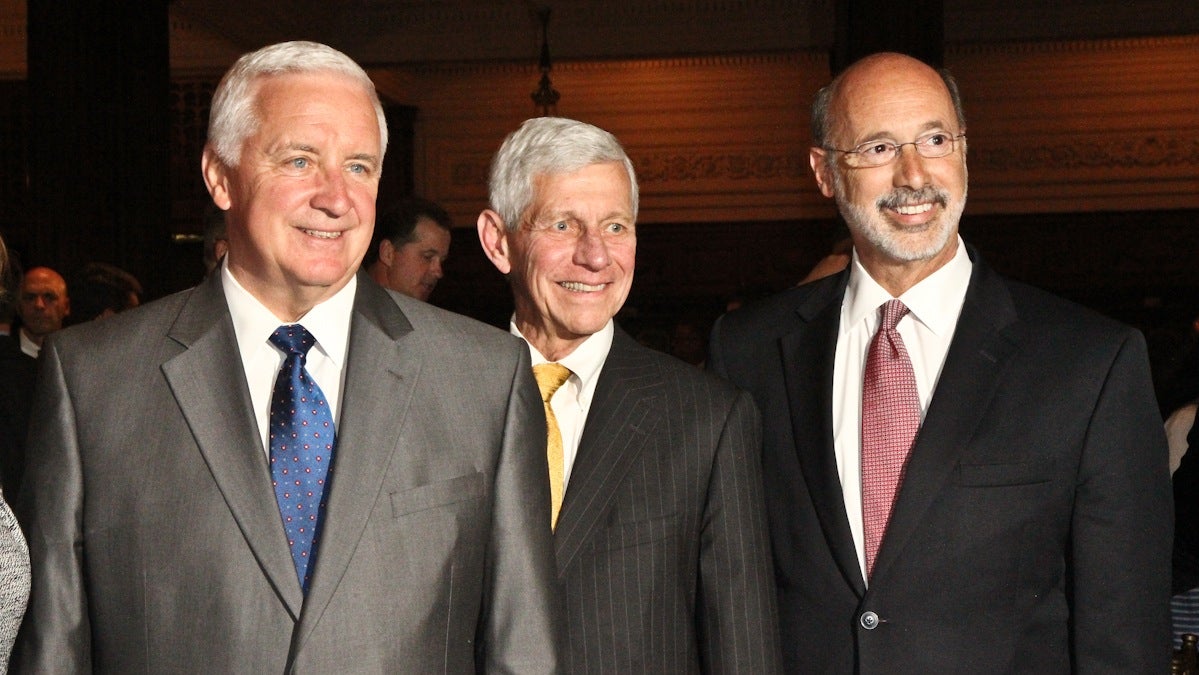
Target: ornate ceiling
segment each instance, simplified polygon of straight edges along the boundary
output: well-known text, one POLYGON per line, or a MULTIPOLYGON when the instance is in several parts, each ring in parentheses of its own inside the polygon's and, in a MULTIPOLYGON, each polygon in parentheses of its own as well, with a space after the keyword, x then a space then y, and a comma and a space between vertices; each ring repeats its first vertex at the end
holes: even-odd
MULTIPOLYGON (((552 10, 549 33, 554 60, 613 59, 828 49, 832 42, 835 0, 289 0, 170 0, 172 60, 175 69, 221 69, 241 53, 269 43, 289 39, 311 39, 331 44, 368 66, 384 68, 441 61, 533 61, 539 52, 541 29, 535 12, 545 6, 552 10)), ((1060 40, 1199 33, 1199 3, 1194 0, 979 0, 945 0, 945 39, 951 43, 1060 40)), ((0 0, 0 78, 23 78, 25 39, 25 0, 0 0)))

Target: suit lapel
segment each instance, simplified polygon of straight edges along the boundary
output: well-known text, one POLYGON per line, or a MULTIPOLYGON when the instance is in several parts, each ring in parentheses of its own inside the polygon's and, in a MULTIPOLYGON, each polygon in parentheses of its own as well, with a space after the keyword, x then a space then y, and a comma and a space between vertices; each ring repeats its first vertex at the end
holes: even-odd
POLYGON ((220 274, 214 274, 192 292, 168 334, 185 350, 162 365, 162 370, 215 481, 246 540, 273 587, 294 618, 299 617, 302 598, 271 484, 269 469, 256 424, 232 323, 220 284, 220 274))
POLYGON ((833 441, 832 400, 833 367, 840 320, 840 312, 849 273, 845 272, 809 296, 797 310, 801 323, 798 328, 780 339, 781 356, 796 450, 805 481, 831 552, 846 581, 860 594, 864 593, 865 586, 846 512, 833 441))
POLYGON ((1017 321, 1016 311, 1003 281, 980 261, 974 251, 970 250, 974 263, 971 281, 953 339, 929 409, 911 453, 889 525, 876 562, 873 578, 883 579, 891 562, 897 557, 952 473, 994 394, 1008 361, 1019 350, 1019 341, 1013 326, 1017 321))
POLYGON ((424 364, 421 357, 427 350, 412 348, 409 342, 419 338, 412 333, 412 326, 388 293, 360 274, 352 319, 334 465, 315 569, 297 635, 297 646, 311 633, 331 599, 353 556, 381 492, 384 479, 396 450, 416 384, 424 364))
POLYGON ((563 573, 596 530, 602 528, 615 502, 619 486, 633 462, 650 442, 657 419, 650 413, 661 408, 662 382, 648 350, 617 327, 610 351, 599 377, 565 495, 555 535, 555 545, 559 574, 563 573))

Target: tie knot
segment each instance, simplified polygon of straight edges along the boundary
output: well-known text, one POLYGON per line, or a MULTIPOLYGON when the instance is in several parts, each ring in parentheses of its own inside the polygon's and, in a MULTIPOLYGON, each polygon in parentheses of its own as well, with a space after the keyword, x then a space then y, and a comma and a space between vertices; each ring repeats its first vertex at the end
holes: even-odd
POLYGON ((270 342, 290 356, 298 356, 303 359, 311 348, 316 343, 316 339, 300 324, 282 325, 275 330, 269 338, 270 342))
POLYGON ((898 323, 910 310, 899 299, 892 299, 882 305, 882 322, 880 328, 881 330, 894 331, 898 323))
POLYGON ((533 366, 533 371, 544 402, 548 403, 554 394, 571 375, 571 370, 558 363, 544 363, 533 366))

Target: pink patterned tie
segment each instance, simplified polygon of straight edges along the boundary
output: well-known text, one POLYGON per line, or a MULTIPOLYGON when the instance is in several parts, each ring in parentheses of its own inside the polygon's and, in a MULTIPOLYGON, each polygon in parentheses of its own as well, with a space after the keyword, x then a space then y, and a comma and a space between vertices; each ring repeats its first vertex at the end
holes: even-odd
POLYGON ((899 300, 890 300, 882 306, 882 321, 871 343, 866 360, 862 399, 862 429, 861 472, 866 568, 868 578, 872 573, 876 555, 888 524, 907 458, 921 423, 920 403, 913 368, 908 353, 896 326, 909 309, 899 300))

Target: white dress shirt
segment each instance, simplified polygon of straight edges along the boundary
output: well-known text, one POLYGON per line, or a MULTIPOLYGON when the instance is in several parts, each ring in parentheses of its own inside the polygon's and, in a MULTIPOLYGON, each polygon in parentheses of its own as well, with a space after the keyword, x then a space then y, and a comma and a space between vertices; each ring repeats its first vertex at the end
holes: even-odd
MULTIPOLYGON (((863 269, 855 250, 851 263, 850 276, 841 311, 834 366, 833 393, 833 432, 835 453, 848 519, 864 578, 866 578, 861 492, 861 431, 862 387, 867 351, 881 320, 879 306, 894 298, 863 269)), ((898 297, 911 311, 901 319, 897 327, 911 358, 921 405, 922 422, 933 396, 960 314, 973 266, 959 236, 956 255, 951 261, 898 297)))
POLYGON ((231 315, 263 449, 269 458, 268 428, 272 392, 284 357, 283 352, 269 341, 270 335, 281 325, 298 322, 318 340, 306 356, 306 369, 326 396, 336 426, 340 418, 340 394, 344 381, 344 370, 356 283, 356 276, 332 297, 314 307, 297 322, 281 321, 239 283, 228 269, 227 264, 222 264, 222 286, 231 315))
MULTIPOLYGON (((614 322, 610 319, 602 329, 588 337, 571 353, 557 362, 572 371, 570 377, 555 393, 551 399, 551 407, 557 420, 563 443, 564 493, 569 481, 598 378, 610 349, 614 332, 614 322)), ((549 362, 533 345, 529 344, 532 366, 549 362)), ((510 333, 524 339, 513 319, 510 323, 510 333)))
POLYGON ((23 353, 35 359, 39 357, 41 346, 28 337, 23 329, 18 330, 20 347, 23 353))

